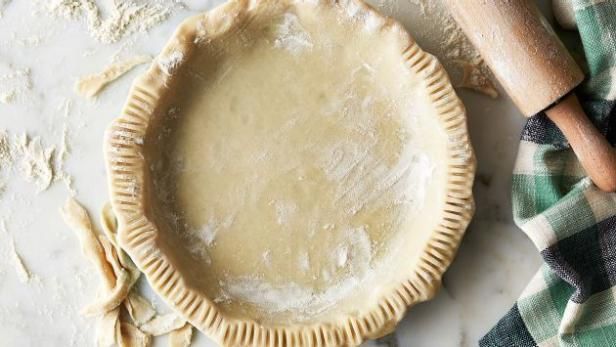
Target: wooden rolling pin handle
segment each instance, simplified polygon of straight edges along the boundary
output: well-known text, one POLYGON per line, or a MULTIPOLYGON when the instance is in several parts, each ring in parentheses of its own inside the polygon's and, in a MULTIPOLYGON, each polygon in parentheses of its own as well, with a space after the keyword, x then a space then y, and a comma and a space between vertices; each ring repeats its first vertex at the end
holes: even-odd
POLYGON ((571 93, 559 102, 545 111, 548 117, 556 124, 566 137, 588 175, 597 187, 606 192, 612 192, 616 191, 616 152, 606 139, 591 122, 584 112, 575 94, 571 93))

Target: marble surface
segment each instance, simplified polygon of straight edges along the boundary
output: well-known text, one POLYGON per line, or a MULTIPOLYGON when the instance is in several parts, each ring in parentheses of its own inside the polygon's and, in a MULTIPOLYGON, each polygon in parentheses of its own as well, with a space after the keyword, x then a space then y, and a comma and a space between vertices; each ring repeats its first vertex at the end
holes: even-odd
MULTIPOLYGON (((36 9, 43 1, 11 1, 0 19, 0 64, 31 69, 31 89, 9 104, 0 104, 0 128, 14 134, 28 133, 31 137, 39 136, 45 145, 60 146, 65 123, 70 153, 66 161, 66 171, 72 175, 77 197, 92 211, 99 211, 107 198, 102 152, 102 135, 107 124, 119 113, 132 80, 144 67, 139 68, 120 79, 93 101, 85 100, 73 93, 73 84, 79 76, 98 71, 115 55, 156 54, 179 22, 190 14, 209 9, 221 1, 186 1, 186 8, 176 11, 169 19, 146 34, 137 34, 116 44, 102 46, 88 35, 83 22, 55 19, 36 9), (66 113, 63 107, 68 99, 72 105, 66 113)), ((511 220, 510 179, 523 119, 505 96, 495 100, 467 91, 458 91, 467 107, 471 135, 478 159, 478 173, 475 188, 477 212, 453 264, 445 276, 443 288, 434 300, 413 307, 397 329, 398 345, 415 347, 448 346, 474 346, 482 335, 507 311, 540 264, 540 259, 532 244, 511 220)), ((78 311, 94 298, 99 281, 89 263, 84 261, 77 239, 61 220, 57 209, 70 193, 62 182, 57 182, 41 194, 17 172, 0 168, 5 187, 0 197, 0 216, 6 223, 6 231, 0 230, 0 346, 93 346, 96 320, 83 318, 78 311), (11 257, 11 241, 34 277, 29 283, 21 283, 11 257)), ((437 25, 438 21, 424 18, 412 0, 384 1, 374 0, 375 4, 405 24, 424 48, 433 46, 427 27, 437 25)), ((168 310, 142 282, 144 292, 154 301, 161 312, 168 310)), ((195 346, 215 346, 204 336, 197 333, 195 346)), ((156 345, 166 346, 165 338, 157 340, 156 345)), ((366 346, 387 345, 379 342, 368 342, 366 346)))

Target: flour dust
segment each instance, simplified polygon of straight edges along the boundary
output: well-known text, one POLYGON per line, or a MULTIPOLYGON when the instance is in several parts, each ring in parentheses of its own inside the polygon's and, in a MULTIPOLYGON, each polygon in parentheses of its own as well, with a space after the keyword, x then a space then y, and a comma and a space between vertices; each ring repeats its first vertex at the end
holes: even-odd
POLYGON ((176 1, 144 1, 140 0, 128 1, 111 1, 108 9, 101 7, 97 1, 91 0, 50 0, 38 5, 52 16, 69 20, 82 20, 86 22, 88 31, 91 37, 104 44, 111 44, 119 41, 126 37, 139 32, 143 33, 166 20, 172 14, 174 10, 180 7, 180 3, 176 1))
POLYGON ((28 68, 18 67, 8 64, 0 64, 0 104, 9 104, 20 101, 25 101, 29 94, 32 88, 31 70, 28 68))

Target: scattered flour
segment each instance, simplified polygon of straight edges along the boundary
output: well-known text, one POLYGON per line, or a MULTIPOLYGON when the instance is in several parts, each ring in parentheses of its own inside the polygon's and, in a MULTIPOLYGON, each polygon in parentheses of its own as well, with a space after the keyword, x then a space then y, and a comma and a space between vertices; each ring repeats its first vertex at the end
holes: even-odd
POLYGON ((374 277, 373 273, 364 277, 361 281, 354 277, 348 277, 320 292, 308 287, 291 282, 275 284, 257 277, 238 277, 220 283, 227 297, 232 297, 265 309, 269 312, 297 312, 297 319, 301 319, 319 314, 333 306, 360 285, 366 283, 374 277))
POLYGON ((459 60, 455 61, 463 68, 463 75, 462 80, 457 86, 474 90, 484 94, 494 99, 498 97, 499 93, 491 79, 491 74, 487 68, 481 57, 477 56, 469 60, 459 60))
POLYGON ((308 32, 304 29, 296 15, 291 13, 286 13, 283 17, 281 22, 276 27, 276 37, 274 43, 275 47, 284 49, 294 54, 298 54, 307 49, 311 49, 313 45, 311 38, 308 32))
POLYGON ((69 140, 71 132, 74 128, 69 127, 70 122, 69 117, 73 108, 73 101, 65 97, 58 105, 56 109, 59 115, 61 113, 61 119, 54 117, 50 119, 51 121, 50 128, 55 124, 62 124, 62 128, 59 132, 55 132, 56 136, 60 136, 59 148, 54 153, 52 162, 53 174, 53 181, 52 183, 60 181, 64 183, 66 188, 72 196, 76 196, 76 191, 73 186, 73 177, 66 171, 65 164, 71 152, 70 142, 69 140))
MULTIPOLYGON (((448 71, 453 81, 454 86, 472 90, 494 98, 499 95, 491 72, 488 67, 483 61, 477 51, 448 12, 445 4, 446 0, 408 0, 403 3, 410 5, 410 9, 403 9, 417 12, 414 16, 421 16, 419 22, 425 23, 424 25, 410 24, 412 33, 418 41, 422 41, 429 50, 438 57, 448 71), (435 21, 438 25, 432 25, 435 21)), ((371 0, 370 2, 386 13, 395 16, 403 10, 400 6, 401 1, 389 0, 371 0)))
POLYGON ((16 68, 10 65, 0 66, 0 104, 9 104, 23 98, 32 88, 31 72, 29 68, 16 68))
POLYGON ((309 270, 310 268, 310 257, 308 253, 309 252, 303 251, 301 252, 300 253, 298 259, 298 264, 300 269, 305 272, 309 270))
POLYGON ((117 42, 125 37, 138 32, 145 32, 167 19, 178 5, 177 1, 140 1, 136 0, 130 1, 111 1, 111 8, 108 16, 103 17, 101 9, 95 0, 52 0, 47 2, 45 7, 51 15, 71 20, 84 18, 87 23, 89 34, 101 43, 109 44, 117 42))
POLYGON ((31 272, 29 270, 26 266, 22 258, 19 254, 16 249, 14 240, 11 240, 11 254, 15 269, 18 275, 19 279, 22 283, 27 283, 31 280, 32 276, 31 272))
POLYGON ((233 224, 235 219, 235 215, 231 214, 221 221, 213 217, 210 217, 207 223, 196 230, 193 230, 188 233, 200 241, 200 242, 194 244, 192 251, 193 254, 202 256, 203 257, 207 257, 207 253, 203 246, 203 245, 212 246, 215 242, 217 236, 220 231, 230 228, 233 224))
POLYGON ((47 37, 46 34, 32 34, 22 33, 18 34, 13 31, 7 41, 0 42, 0 46, 9 46, 15 45, 26 48, 38 47, 43 41, 47 37))
POLYGON ((117 232, 117 224, 108 222, 115 219, 110 208, 104 208, 101 216, 104 234, 98 232, 84 207, 77 201, 70 198, 60 211, 67 225, 77 234, 84 254, 96 268, 103 283, 102 293, 95 303, 87 308, 96 307, 98 319, 97 340, 97 346, 150 346, 152 336, 165 335, 171 333, 180 335, 173 338, 177 341, 189 341, 192 334, 192 327, 187 327, 187 321, 173 313, 165 314, 159 314, 150 302, 135 291, 135 285, 141 273, 125 253, 115 242, 115 236, 117 232), (120 314, 120 306, 126 307, 126 314, 120 314), (118 334, 121 329, 122 333, 118 334))
POLYGON ((72 176, 67 173, 65 169, 65 163, 68 156, 70 152, 70 148, 68 142, 68 126, 65 122, 62 133, 62 138, 56 162, 55 161, 56 170, 54 170, 54 181, 60 180, 64 182, 66 187, 72 195, 76 195, 76 191, 73 187, 73 180, 72 176))
POLYGON ((288 201, 277 200, 269 203, 274 207, 276 218, 277 223, 280 225, 284 225, 288 223, 290 219, 297 210, 298 206, 292 201, 288 201))
POLYGON ((488 67, 483 61, 479 53, 470 42, 462 30, 455 21, 449 14, 442 1, 424 0, 410 0, 420 5, 425 13, 431 16, 435 16, 444 25, 437 26, 442 30, 440 39, 444 53, 445 59, 458 65, 463 71, 463 76, 461 81, 457 82, 457 86, 473 90, 494 98, 498 97, 499 94, 493 81, 493 77, 488 67))
POLYGON ((344 267, 347 263, 349 255, 347 246, 340 246, 336 249, 335 253, 336 265, 339 267, 344 267))
POLYGON ((85 97, 91 98, 99 94, 106 86, 131 70, 136 66, 150 62, 153 59, 149 56, 134 56, 123 61, 112 64, 104 68, 101 72, 81 77, 76 83, 75 88, 77 93, 85 97))
POLYGON ((215 239, 217 231, 218 230, 215 221, 211 220, 198 232, 198 235, 200 235, 200 239, 208 246, 211 246, 215 239))
POLYGON ((36 185, 40 191, 46 190, 51 184, 54 179, 54 172, 52 158, 55 151, 55 146, 45 147, 39 137, 31 138, 25 133, 14 143, 16 144, 13 148, 13 158, 20 160, 19 170, 25 175, 26 180, 36 185))
POLYGON ((49 146, 45 146, 39 137, 32 138, 25 133, 18 135, 11 136, 6 132, 0 132, 0 171, 7 173, 11 170, 17 170, 26 181, 32 183, 37 187, 39 192, 46 191, 54 181, 61 180, 66 181, 70 191, 70 176, 65 173, 63 165, 66 156, 68 152, 68 145, 66 142, 66 136, 63 137, 60 154, 55 158, 56 149, 55 145, 49 146))
POLYGON ((161 70, 168 76, 172 75, 175 71, 180 65, 184 59, 184 54, 179 51, 173 51, 168 55, 159 57, 158 64, 161 70))
POLYGON ((0 0, 0 18, 2 18, 4 10, 12 1, 13 0, 0 0))
POLYGON ((266 267, 271 267, 271 260, 272 262, 271 255, 271 250, 267 249, 269 250, 265 250, 262 254, 262 260, 266 267))
POLYGON ((310 289, 294 283, 275 285, 261 279, 247 277, 245 278, 235 278, 222 283, 222 287, 230 296, 241 299, 246 302, 254 304, 268 309, 273 312, 280 312, 292 310, 297 310, 305 307, 314 306, 310 304, 317 300, 310 289))
MULTIPOLYGON (((292 282, 287 282, 275 284, 258 276, 230 277, 220 282, 222 292, 218 299, 219 302, 227 301, 232 298, 241 300, 265 309, 269 312, 277 312, 294 311, 299 313, 300 320, 303 314, 307 317, 324 311, 338 302, 359 286, 370 282, 375 272, 371 266, 373 249, 369 235, 365 228, 361 227, 344 232, 338 241, 339 246, 332 255, 334 269, 323 269, 321 276, 330 284, 326 289, 321 291, 311 287, 292 282), (345 268, 345 276, 332 282, 331 273, 336 272, 338 268, 345 268)), ((311 269, 310 257, 307 251, 303 251, 298 254, 298 268, 305 273, 311 269)), ((270 258, 271 253, 268 249, 263 255, 264 260, 270 258)))
MULTIPOLYGON (((9 252, 5 255, 3 251, 3 256, 8 255, 8 256, 13 264, 13 267, 21 283, 28 283, 33 277, 22 258, 16 249, 15 242, 14 238, 10 235, 4 218, 0 218, 0 239, 2 239, 2 244, 7 245, 8 243, 8 250, 4 250, 9 252)), ((9 261, 9 259, 5 259, 3 262, 9 261)))
MULTIPOLYGON (((418 151, 409 144, 404 145, 396 163, 392 166, 384 165, 377 156, 373 155, 375 142, 363 141, 365 142, 342 142, 335 146, 327 149, 323 154, 321 163, 323 170, 330 180, 341 183, 337 189, 336 198, 341 208, 351 215, 355 215, 368 204, 375 201, 386 194, 393 194, 393 200, 394 204, 414 203, 421 204, 425 197, 425 188, 434 168, 434 163, 423 153, 418 151), (371 171, 368 175, 361 166, 371 171)), ((326 224, 325 229, 334 227, 326 224)))
POLYGON ((12 157, 9 137, 6 132, 0 132, 0 171, 6 168, 10 168, 12 164, 12 157))
MULTIPOLYGON (((331 255, 332 261, 335 267, 340 268, 347 268, 350 273, 355 274, 362 274, 367 272, 371 265, 373 255, 372 242, 364 226, 348 230, 347 230, 341 234, 340 238, 337 242, 338 246, 331 255)), ((332 268, 332 272, 336 271, 336 268, 332 268)))

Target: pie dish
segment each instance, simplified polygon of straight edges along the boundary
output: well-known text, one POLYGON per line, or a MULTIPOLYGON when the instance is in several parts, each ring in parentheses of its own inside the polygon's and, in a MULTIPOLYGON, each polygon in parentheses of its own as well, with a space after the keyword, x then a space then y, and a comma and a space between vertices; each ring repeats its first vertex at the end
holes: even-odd
POLYGON ((467 133, 464 108, 437 59, 422 51, 398 23, 382 16, 361 1, 236 0, 185 21, 146 73, 135 81, 121 116, 112 123, 106 134, 105 151, 112 205, 119 222, 118 240, 160 296, 200 330, 223 346, 351 346, 392 331, 409 306, 431 298, 440 285, 441 276, 451 261, 473 212, 472 187, 475 164, 467 133))

